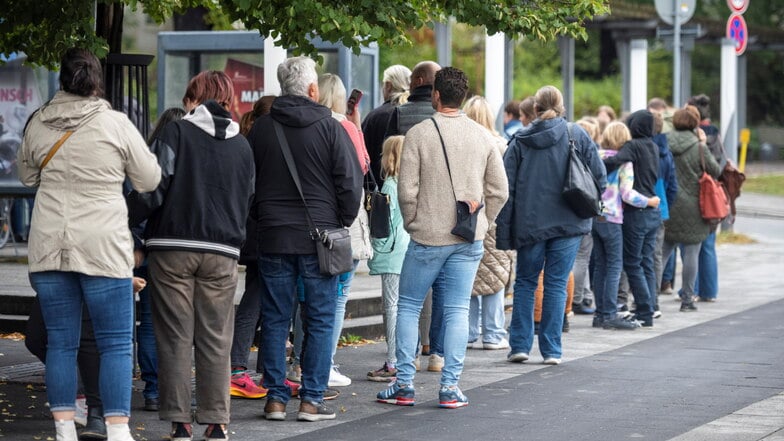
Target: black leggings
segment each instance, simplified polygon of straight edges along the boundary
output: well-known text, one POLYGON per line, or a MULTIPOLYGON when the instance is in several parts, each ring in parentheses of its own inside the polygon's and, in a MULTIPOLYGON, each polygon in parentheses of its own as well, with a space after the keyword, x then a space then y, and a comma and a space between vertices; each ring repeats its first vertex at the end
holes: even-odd
MULTIPOLYGON (((102 407, 99 390, 100 355, 97 346, 90 317, 85 304, 82 313, 82 324, 79 349, 77 359, 77 363, 85 394, 88 407, 102 407)), ((30 352, 46 364, 47 339, 47 333, 38 298, 36 297, 33 304, 26 328, 26 334, 25 345, 30 352)))

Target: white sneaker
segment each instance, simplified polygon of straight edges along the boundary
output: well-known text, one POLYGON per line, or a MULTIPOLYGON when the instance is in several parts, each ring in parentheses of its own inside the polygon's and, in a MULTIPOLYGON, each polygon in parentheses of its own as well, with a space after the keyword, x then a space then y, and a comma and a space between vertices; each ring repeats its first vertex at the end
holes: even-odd
POLYGON ((77 425, 84 426, 86 425, 87 419, 88 410, 86 402, 86 397, 83 395, 78 395, 75 401, 75 412, 74 421, 77 425))
POLYGON ((290 364, 287 373, 286 378, 290 381, 297 383, 301 383, 301 366, 298 364, 290 364))
POLYGON ((427 370, 431 372, 441 372, 444 366, 444 357, 432 353, 429 357, 429 361, 427 370))
POLYGON ((662 315, 661 311, 660 310, 654 311, 652 318, 657 319, 661 317, 662 315))
POLYGON ((519 353, 515 353, 508 355, 507 360, 508 362, 521 363, 525 362, 529 359, 529 355, 527 353, 521 352, 517 352, 519 353))
POLYGON ((549 357, 544 359, 543 364, 548 365, 559 365, 561 362, 561 358, 549 357))
POLYGON ((492 350, 509 349, 510 347, 509 341, 505 338, 502 338, 499 342, 495 343, 483 343, 483 349, 488 350, 492 350))
POLYGON ((353 382, 350 378, 344 375, 339 372, 336 366, 333 366, 330 372, 329 380, 328 385, 330 387, 343 387, 348 386, 353 382))

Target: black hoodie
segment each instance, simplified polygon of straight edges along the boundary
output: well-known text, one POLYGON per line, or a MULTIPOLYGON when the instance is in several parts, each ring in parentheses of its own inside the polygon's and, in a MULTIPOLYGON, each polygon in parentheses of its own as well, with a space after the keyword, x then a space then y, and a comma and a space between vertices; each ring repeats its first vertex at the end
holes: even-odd
POLYGON ((282 124, 301 182, 302 190, 308 205, 309 212, 316 226, 322 228, 333 228, 351 225, 358 212, 362 191, 362 173, 354 147, 346 131, 337 120, 333 118, 330 110, 306 97, 288 95, 275 98, 270 114, 262 116, 256 120, 248 137, 254 153, 257 177, 255 211, 258 218, 259 252, 279 254, 316 254, 315 244, 311 238, 305 208, 286 164, 273 127, 273 119, 282 124))
POLYGON ((655 189, 658 173, 659 162, 658 155, 659 149, 653 141, 653 116, 648 110, 640 110, 630 115, 627 121, 627 125, 631 133, 632 139, 623 145, 618 154, 604 159, 608 173, 627 161, 633 163, 634 179, 633 189, 647 197, 656 196, 655 189))

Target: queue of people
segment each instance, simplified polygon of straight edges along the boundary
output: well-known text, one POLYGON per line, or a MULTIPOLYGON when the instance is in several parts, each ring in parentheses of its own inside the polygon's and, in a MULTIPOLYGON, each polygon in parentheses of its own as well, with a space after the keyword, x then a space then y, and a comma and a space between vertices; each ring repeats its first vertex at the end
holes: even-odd
POLYGON ((36 336, 28 345, 47 365, 46 384, 58 441, 85 439, 133 440, 129 429, 135 292, 140 292, 139 359, 145 384, 145 408, 171 423, 171 441, 192 441, 195 423, 204 425, 207 441, 228 440, 231 396, 266 400, 262 414, 269 421, 285 421, 290 398, 299 397, 297 420, 311 422, 334 419, 337 413, 326 403, 353 381, 339 372, 335 357, 354 271, 360 260, 367 260, 371 275, 381 277, 386 358, 367 373, 367 380, 390 383, 375 396, 380 403, 409 406, 418 400, 414 382, 421 355, 428 355, 428 370, 439 372, 439 407, 453 409, 469 405, 459 385, 467 349, 505 350, 509 363, 530 362, 535 338, 544 364, 560 365, 570 312, 594 315, 594 328, 629 330, 651 326, 659 315, 657 297, 669 281, 665 263, 679 246, 684 260, 681 312, 695 311, 694 301, 711 301, 716 298, 715 227, 699 217, 698 180, 702 170, 717 177, 724 158, 703 97, 695 97, 695 104, 666 114, 657 101, 619 122, 610 106, 576 124, 566 122, 562 92, 552 86, 541 87, 534 96, 505 105, 503 133, 496 132, 494 114, 484 97, 468 97, 469 79, 463 71, 424 60, 412 69, 395 65, 383 71, 384 104, 361 120, 358 108, 346 109, 346 89, 337 75, 318 75, 313 59, 290 57, 277 67, 281 96, 262 98, 238 125, 229 113, 234 97, 232 81, 222 72, 204 71, 189 81, 181 109, 166 110, 147 144, 128 119, 102 99, 101 66, 94 54, 73 48, 62 58, 61 92, 31 117, 19 152, 20 176, 25 185, 38 187, 30 237, 30 277, 41 307, 36 336), (592 219, 578 215, 561 196, 570 150, 582 159, 601 192, 602 212, 592 219), (350 229, 354 269, 336 276, 322 272, 315 240, 320 229, 350 229), (379 190, 389 197, 389 236, 371 237, 363 193, 379 190), (88 395, 89 427, 76 433, 77 357, 88 395), (257 328, 261 328, 256 381, 248 365, 250 347, 257 328), (246 265, 246 283, 239 310, 233 306, 240 262, 246 265), (634 300, 634 315, 623 311, 624 273, 634 300), (513 289, 511 325, 505 329, 504 298, 513 289), (190 383, 195 365, 195 399, 190 383))

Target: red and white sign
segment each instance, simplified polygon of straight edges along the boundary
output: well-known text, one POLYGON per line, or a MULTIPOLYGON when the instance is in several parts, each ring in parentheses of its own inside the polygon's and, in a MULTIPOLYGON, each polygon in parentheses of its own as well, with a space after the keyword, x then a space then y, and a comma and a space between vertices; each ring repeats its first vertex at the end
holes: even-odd
POLYGON ((732 10, 733 13, 742 14, 746 11, 749 5, 749 0, 727 0, 728 7, 732 10))
POLYGON ((228 58, 226 64, 224 71, 232 80, 234 89, 234 101, 231 111, 235 121, 239 121, 242 115, 247 112, 252 110, 254 103, 264 94, 264 67, 244 62, 236 59, 228 58))
POLYGON ((741 14, 732 14, 728 20, 726 27, 726 38, 730 39, 735 41, 735 51, 738 56, 742 55, 746 49, 748 41, 748 29, 745 20, 741 14))

